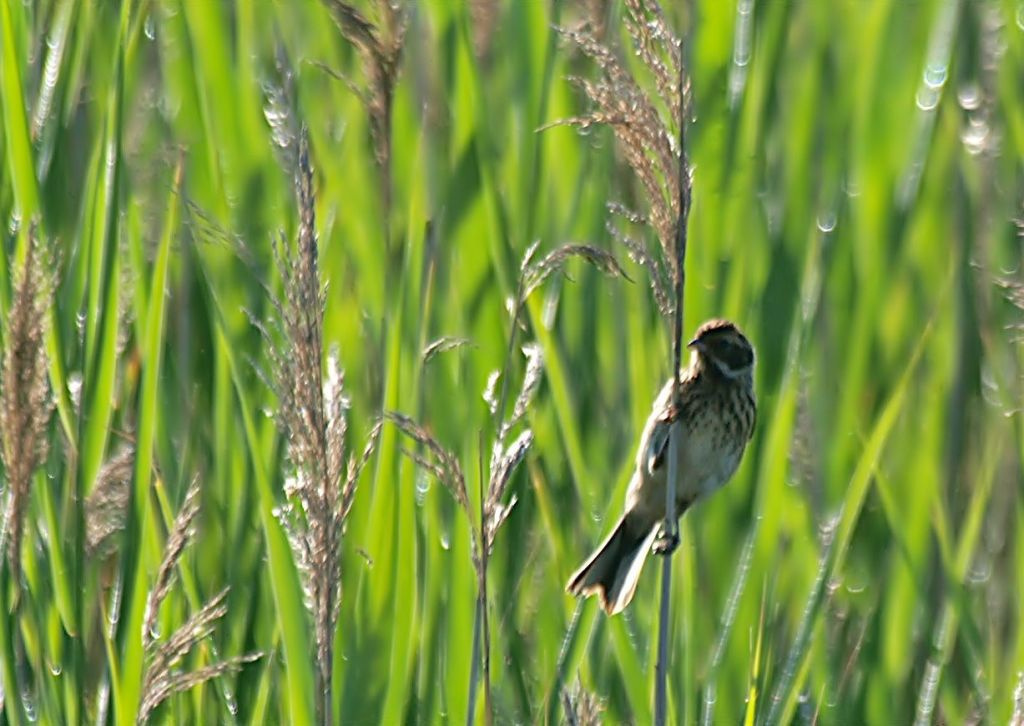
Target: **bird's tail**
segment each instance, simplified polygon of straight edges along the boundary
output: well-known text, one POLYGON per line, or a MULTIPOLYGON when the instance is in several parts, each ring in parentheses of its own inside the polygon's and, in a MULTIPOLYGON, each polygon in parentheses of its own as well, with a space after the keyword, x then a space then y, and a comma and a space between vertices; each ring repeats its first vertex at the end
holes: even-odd
POLYGON ((576 596, 598 595, 603 608, 610 616, 623 610, 632 599, 638 582, 639 576, 657 530, 656 526, 644 526, 632 520, 627 514, 619 522, 613 531, 598 548, 572 576, 567 585, 567 591, 576 596))

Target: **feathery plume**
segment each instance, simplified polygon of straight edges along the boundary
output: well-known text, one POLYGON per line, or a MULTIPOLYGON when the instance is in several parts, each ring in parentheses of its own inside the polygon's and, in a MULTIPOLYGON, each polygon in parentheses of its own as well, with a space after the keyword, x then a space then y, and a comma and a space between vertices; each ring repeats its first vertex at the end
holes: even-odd
POLYGON ((55 281, 48 247, 40 238, 34 223, 29 232, 27 253, 23 263, 14 275, 13 294, 5 332, 2 370, 0 375, 0 451, 6 476, 7 496, 3 531, 8 539, 8 554, 15 591, 19 594, 21 586, 21 550, 33 473, 45 460, 47 453, 46 431, 53 407, 48 378, 48 359, 45 346, 48 308, 51 302, 55 281))
POLYGON ((198 477, 192 479, 182 505, 165 544, 164 553, 155 583, 147 598, 144 618, 143 639, 144 647, 148 647, 155 637, 157 620, 160 606, 169 593, 172 586, 177 565, 185 548, 194 535, 194 522, 199 511, 200 489, 198 477))
POLYGON ((426 365, 431 359, 437 355, 464 347, 473 345, 469 339, 462 337, 444 336, 426 345, 421 356, 422 364, 426 365))
POLYGON ((384 209, 389 212, 391 204, 391 123, 393 102, 408 23, 408 14, 399 0, 377 0, 373 5, 377 18, 372 20, 361 13, 350 3, 339 0, 323 0, 342 36, 355 47, 360 57, 366 82, 364 88, 338 74, 361 100, 369 117, 371 136, 377 165, 381 172, 381 197, 384 209))
MULTIPOLYGON (((176 569, 184 551, 195 535, 194 523, 199 511, 201 490, 198 478, 193 478, 165 543, 163 556, 156 580, 147 598, 142 636, 145 659, 140 705, 136 720, 137 725, 146 723, 160 704, 173 695, 225 674, 237 671, 245 664, 262 657, 262 653, 256 652, 219 660, 194 670, 181 671, 179 667, 182 661, 195 646, 213 633, 217 623, 229 611, 225 601, 229 588, 224 588, 190 617, 163 642, 158 638, 156 623, 160 607, 174 585, 176 569)), ((217 658, 216 651, 211 645, 212 657, 217 658)))
POLYGON ((572 689, 563 688, 561 693, 563 710, 566 718, 566 723, 570 726, 595 726, 603 722, 601 716, 604 709, 603 704, 597 696, 583 688, 582 684, 577 682, 572 689))
POLYGON ((608 204, 611 214, 629 223, 651 227, 660 245, 660 255, 654 255, 645 244, 630 237, 614 225, 609 224, 609 231, 628 251, 632 259, 648 271, 655 299, 663 315, 669 317, 674 313, 673 285, 682 273, 675 247, 679 224, 685 224, 689 203, 690 176, 683 149, 678 140, 683 118, 682 110, 689 92, 688 81, 683 85, 681 42, 669 26, 657 0, 625 0, 625 26, 635 53, 653 80, 654 93, 645 90, 629 68, 591 23, 576 29, 560 29, 561 34, 593 62, 599 72, 597 80, 571 76, 570 81, 580 88, 591 103, 591 110, 581 115, 559 120, 545 126, 569 125, 584 129, 594 126, 609 126, 626 161, 640 185, 647 201, 647 212, 641 213, 616 203, 608 204))
POLYGON ((314 624, 318 689, 317 709, 322 723, 329 723, 332 702, 333 644, 341 596, 341 570, 340 549, 345 520, 352 505, 359 476, 374 451, 381 425, 373 426, 363 451, 346 459, 349 400, 345 393, 344 376, 337 347, 332 346, 323 372, 323 323, 325 299, 319 268, 313 177, 307 136, 304 129, 299 132, 295 179, 295 190, 299 211, 298 233, 294 244, 280 236, 273 243, 274 260, 284 286, 280 297, 270 297, 276 317, 270 327, 252 320, 264 336, 272 374, 266 378, 278 399, 277 420, 287 443, 287 454, 291 471, 284 482, 288 502, 278 510, 301 575, 306 604, 314 624))
POLYGON ((136 723, 145 725, 160 704, 173 695, 185 691, 219 676, 238 671, 244 664, 252 662, 263 656, 258 652, 231 657, 197 669, 183 672, 178 670, 180 663, 196 645, 212 634, 218 622, 228 611, 225 601, 228 591, 226 587, 206 603, 163 643, 152 639, 145 648, 146 664, 142 684, 142 697, 136 723))
POLYGON ((129 503, 131 483, 135 461, 134 447, 129 446, 112 457, 101 467, 93 491, 87 496, 85 508, 86 531, 85 552, 90 557, 105 557, 113 552, 117 545, 115 535, 124 529, 127 508, 129 503))

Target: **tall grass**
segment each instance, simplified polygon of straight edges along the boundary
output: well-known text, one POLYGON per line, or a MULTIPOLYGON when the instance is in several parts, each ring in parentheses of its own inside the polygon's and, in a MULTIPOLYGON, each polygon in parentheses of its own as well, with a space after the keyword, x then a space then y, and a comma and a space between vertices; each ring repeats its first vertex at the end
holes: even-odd
MULTIPOLYGON (((362 722, 563 721, 650 722, 654 709, 658 579, 649 571, 626 613, 611 619, 563 594, 565 577, 620 511, 638 433, 673 358, 648 278, 606 229, 608 201, 643 212, 643 194, 612 131, 547 127, 594 109, 570 77, 598 82, 594 64, 558 31, 586 21, 649 95, 659 83, 626 39, 620 2, 379 2, 214 3, 156 0, 0 2, 0 298, 3 426, 0 681, 5 722, 362 722), (326 383, 343 365, 345 399, 324 397, 322 412, 345 412, 345 449, 330 449, 323 485, 299 492, 297 427, 310 412, 273 373, 298 350, 274 332, 280 304, 302 303, 276 268, 272 240, 316 240, 320 337, 301 360, 326 383), (457 462, 465 478, 466 507, 452 499, 398 427, 385 424, 364 469, 358 458, 385 411, 401 412, 457 462), (619 254, 627 278, 610 278, 573 257, 525 297, 520 262, 537 241, 537 254, 571 244, 619 254), (516 353, 528 341, 544 368, 517 424, 533 436, 527 452, 481 394, 499 368, 511 404, 531 360, 516 353), (308 130, 308 193, 295 193, 296 166, 282 146, 281 111, 308 130), (493 491, 495 440, 519 463, 493 491), (490 695, 473 703, 467 677, 478 671, 490 695), (474 650, 474 620, 485 615, 488 646, 474 650), (293 544, 320 544, 312 571, 293 544), (503 518, 496 537, 486 536, 487 509, 503 518)), ((1024 465, 1021 228, 1024 205, 1024 19, 1016 0, 804 3, 699 0, 665 5, 667 25, 686 37, 692 101, 687 147, 694 170, 685 292, 686 327, 719 314, 739 321, 758 349, 759 426, 735 480, 683 519, 670 589, 668 723, 919 723, 1020 720, 1024 643, 1020 616, 1024 465)))

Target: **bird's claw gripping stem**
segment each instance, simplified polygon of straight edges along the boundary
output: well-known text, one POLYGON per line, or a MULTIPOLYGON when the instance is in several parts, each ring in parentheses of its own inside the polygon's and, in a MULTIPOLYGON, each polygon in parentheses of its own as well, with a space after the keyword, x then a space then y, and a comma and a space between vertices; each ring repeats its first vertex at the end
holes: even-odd
POLYGON ((652 549, 655 554, 663 556, 670 556, 675 552, 680 543, 680 538, 677 526, 667 531, 664 527, 655 540, 652 549))

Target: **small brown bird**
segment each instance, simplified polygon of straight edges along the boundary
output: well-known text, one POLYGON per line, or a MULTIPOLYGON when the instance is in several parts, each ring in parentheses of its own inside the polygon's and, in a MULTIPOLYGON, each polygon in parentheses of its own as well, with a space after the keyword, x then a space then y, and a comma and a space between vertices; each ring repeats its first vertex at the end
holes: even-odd
POLYGON ((689 366, 680 379, 681 410, 673 411, 673 380, 669 380, 658 395, 641 437, 635 469, 626 498, 625 512, 613 531, 568 581, 567 591, 578 596, 597 594, 609 616, 623 610, 633 597, 642 567, 665 515, 668 443, 671 422, 678 419, 682 426, 677 466, 676 513, 680 517, 696 500, 722 487, 735 472, 755 426, 756 408, 752 377, 754 354, 751 344, 733 323, 723 320, 713 320, 703 323, 688 346, 693 351, 689 366))

